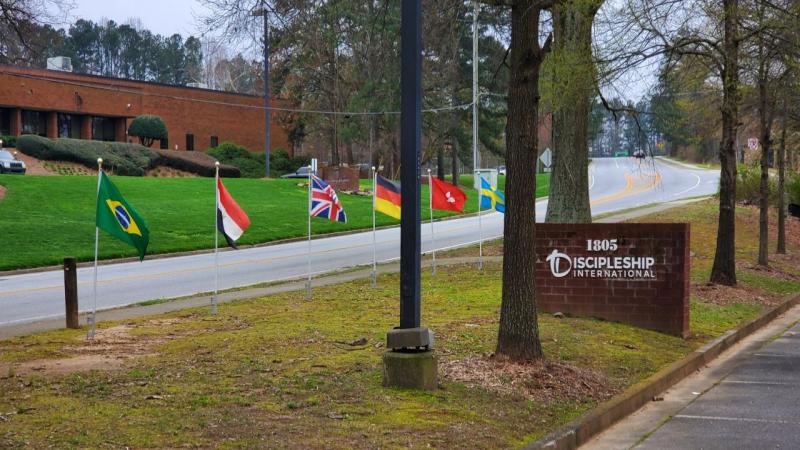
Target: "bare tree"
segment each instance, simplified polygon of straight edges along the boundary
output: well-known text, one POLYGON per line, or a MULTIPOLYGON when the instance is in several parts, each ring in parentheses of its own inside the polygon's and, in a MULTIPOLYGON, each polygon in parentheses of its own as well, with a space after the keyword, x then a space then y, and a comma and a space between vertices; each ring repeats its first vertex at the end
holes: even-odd
POLYGON ((715 256, 710 278, 712 282, 728 285, 736 285, 735 245, 736 137, 739 115, 740 45, 752 35, 742 30, 738 0, 627 0, 625 27, 616 33, 621 45, 614 58, 608 58, 609 71, 623 71, 649 60, 666 58, 667 68, 687 57, 693 57, 706 61, 713 70, 715 77, 713 82, 721 86, 722 93, 721 116, 721 138, 719 143, 720 179, 719 212, 715 256))
POLYGON ((18 63, 33 60, 42 50, 46 42, 38 42, 31 39, 34 29, 41 26, 63 24, 69 11, 75 6, 71 0, 0 0, 0 63, 18 63))

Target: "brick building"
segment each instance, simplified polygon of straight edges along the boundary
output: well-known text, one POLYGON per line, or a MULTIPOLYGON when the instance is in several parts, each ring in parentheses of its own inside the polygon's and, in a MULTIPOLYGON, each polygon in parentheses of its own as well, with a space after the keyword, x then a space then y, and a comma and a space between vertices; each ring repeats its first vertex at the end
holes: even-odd
MULTIPOLYGON (((168 139, 160 144, 162 148, 185 150, 205 150, 224 141, 231 141, 255 151, 264 149, 264 114, 262 97, 196 88, 72 73, 68 72, 0 65, 0 135, 36 134, 52 138, 62 137, 69 138, 137 142, 136 138, 127 138, 127 129, 132 119, 143 114, 157 115, 163 119, 168 129, 168 139)), ((287 138, 287 132, 273 112, 270 131, 272 149, 283 148, 292 153, 287 138)))

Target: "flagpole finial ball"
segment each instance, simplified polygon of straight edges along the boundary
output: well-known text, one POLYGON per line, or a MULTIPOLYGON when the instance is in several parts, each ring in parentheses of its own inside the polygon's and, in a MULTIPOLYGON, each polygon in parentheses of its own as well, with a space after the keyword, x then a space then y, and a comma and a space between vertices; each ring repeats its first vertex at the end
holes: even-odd
POLYGON ((217 167, 221 166, 220 165, 219 161, 215 161, 215 166, 217 167))
POLYGON ((98 158, 97 160, 98 164, 102 164, 103 160, 102 158, 98 158))
POLYGON ((372 166, 371 169, 374 173, 376 171, 376 167, 372 166))

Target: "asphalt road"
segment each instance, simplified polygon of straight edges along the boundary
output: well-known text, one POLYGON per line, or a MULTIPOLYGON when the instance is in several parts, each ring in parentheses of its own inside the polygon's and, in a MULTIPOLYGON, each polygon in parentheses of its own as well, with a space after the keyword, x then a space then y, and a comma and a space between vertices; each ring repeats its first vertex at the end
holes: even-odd
MULTIPOLYGON (((590 191, 593 215, 623 210, 649 204, 662 203, 715 193, 718 189, 719 171, 699 169, 658 160, 639 161, 632 158, 600 158, 594 160, 590 168, 590 191)), ((99 266, 97 308, 105 309, 157 299, 179 297, 214 290, 214 254, 199 254, 99 266)), ((303 241, 219 253, 219 287, 225 289, 306 276, 308 244, 303 241)), ((0 277, 0 326, 64 316, 63 272, 59 270, 0 277)), ((373 234, 369 231, 349 235, 314 239, 311 245, 313 274, 370 264, 373 256, 373 234)), ((434 241, 429 224, 422 224, 423 251, 449 248, 477 243, 479 236, 478 218, 474 216, 434 223, 434 241)), ((399 258, 399 227, 377 231, 376 236, 376 253, 379 263, 399 258)), ((92 268, 80 268, 78 272, 80 312, 91 310, 93 303, 92 285, 93 273, 92 268)), ((503 215, 488 211, 480 217, 483 239, 501 237, 503 226, 503 215)), ((537 203, 536 220, 541 221, 545 216, 547 201, 537 203)))
POLYGON ((699 394, 698 398, 672 417, 662 426, 647 437, 636 449, 748 449, 797 448, 800 444, 800 381, 797 376, 800 371, 800 324, 795 326, 764 347, 748 355, 738 367, 708 390, 699 394))

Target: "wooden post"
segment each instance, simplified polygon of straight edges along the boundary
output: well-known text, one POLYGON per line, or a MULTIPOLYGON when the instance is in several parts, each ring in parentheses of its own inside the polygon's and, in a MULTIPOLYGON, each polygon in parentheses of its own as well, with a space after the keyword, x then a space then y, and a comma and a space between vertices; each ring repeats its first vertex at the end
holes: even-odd
POLYGON ((74 329, 80 328, 78 309, 78 291, 77 276, 76 259, 73 257, 64 258, 64 279, 65 295, 66 317, 66 327, 74 329))

